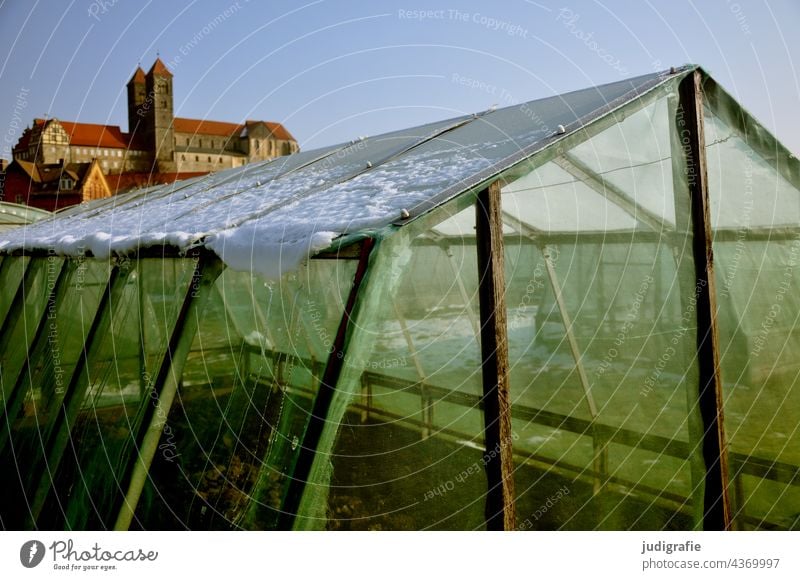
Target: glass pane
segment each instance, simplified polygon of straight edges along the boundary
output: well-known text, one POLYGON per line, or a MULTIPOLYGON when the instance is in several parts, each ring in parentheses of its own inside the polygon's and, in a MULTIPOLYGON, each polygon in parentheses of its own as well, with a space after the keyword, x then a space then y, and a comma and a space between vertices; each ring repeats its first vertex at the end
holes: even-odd
POLYGON ((568 154, 571 159, 583 165, 607 184, 611 188, 615 188, 634 201, 641 210, 648 212, 667 224, 675 225, 675 201, 673 191, 671 148, 668 108, 669 98, 662 98, 626 117, 618 123, 576 147, 568 154))
POLYGON ((681 258, 680 248, 692 245, 689 224, 680 224, 676 233, 663 237, 635 219, 668 220, 670 229, 675 228, 674 198, 688 199, 688 191, 673 183, 668 99, 667 95, 558 158, 503 188, 504 222, 518 233, 506 236, 506 274, 512 402, 518 523, 521 529, 692 529, 697 523, 697 509, 702 507, 703 468, 697 445, 700 437, 695 403, 699 377, 695 361, 696 328, 694 268, 689 255, 681 258), (624 196, 625 211, 612 195, 624 196))
POLYGON ((181 380, 179 392, 174 403, 136 513, 135 527, 145 529, 190 529, 275 528, 287 481, 286 476, 293 465, 313 401, 354 275, 355 262, 343 260, 312 260, 300 271, 270 283, 253 274, 226 270, 218 279, 205 310, 181 380))
MULTIPOLYGON (((360 339, 352 343, 346 355, 354 386, 338 386, 338 390, 361 393, 350 399, 331 453, 332 472, 323 527, 334 530, 481 529, 484 525, 484 499, 487 484, 483 469, 483 417, 480 409, 481 383, 477 309, 477 261, 474 245, 454 236, 441 246, 435 231, 427 231, 409 241, 399 241, 397 246, 378 248, 386 256, 405 256, 389 267, 392 281, 369 287, 376 305, 368 317, 358 319, 360 339)), ((474 212, 470 207, 452 221, 466 221, 474 212)))
MULTIPOLYGON (((68 265, 54 301, 48 303, 48 292, 30 292, 27 299, 34 300, 44 310, 38 337, 33 327, 26 337, 32 349, 19 352, 18 364, 4 366, 4 372, 13 366, 21 376, 4 378, 4 386, 8 387, 4 401, 7 425, 3 425, 0 462, 15 473, 6 479, 0 509, 5 527, 18 529, 25 525, 28 507, 32 502, 33 476, 42 474, 42 440, 50 430, 62 402, 74 367, 81 354, 87 325, 91 323, 99 298, 93 284, 100 271, 87 272, 84 263, 68 265), (67 297, 78 297, 78 303, 71 303, 67 297)), ((59 271, 46 259, 37 258, 31 265, 34 269, 44 265, 46 287, 55 290, 59 271)))
MULTIPOLYGON (((130 464, 140 443, 138 439, 145 405, 152 404, 152 381, 157 372, 194 270, 194 261, 189 259, 144 259, 138 261, 134 270, 118 280, 124 285, 112 307, 107 337, 94 339, 101 341, 99 348, 93 348, 87 365, 89 384, 78 384, 73 395, 79 397, 80 407, 68 436, 70 441, 59 464, 53 480, 52 490, 41 519, 50 527, 74 529, 101 529, 113 527, 122 499, 126 493, 130 464)), ((106 289, 101 276, 92 286, 100 294, 106 289)), ((90 264, 96 269, 98 262, 91 260, 90 264)))
MULTIPOLYGON (((725 123, 723 113, 706 110, 706 141, 714 237, 715 273, 718 291, 721 364, 724 389, 725 430, 730 447, 731 489, 736 527, 747 529, 800 529, 800 479, 795 476, 800 466, 800 385, 800 367, 796 354, 800 348, 800 327, 798 323, 800 276, 800 191, 787 182, 759 151, 749 145, 746 136, 725 123)), ((754 135, 764 131, 759 127, 749 127, 754 135)))

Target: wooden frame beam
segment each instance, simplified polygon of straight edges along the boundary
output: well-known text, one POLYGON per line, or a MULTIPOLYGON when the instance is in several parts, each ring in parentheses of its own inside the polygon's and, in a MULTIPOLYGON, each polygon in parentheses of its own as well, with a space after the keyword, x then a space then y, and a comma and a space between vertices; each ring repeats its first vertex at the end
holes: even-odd
POLYGON ((729 470, 724 425, 722 383, 717 323, 717 301, 715 285, 712 224, 707 176, 703 110, 702 74, 697 70, 683 78, 679 86, 679 100, 675 123, 683 148, 687 183, 689 191, 693 235, 692 248, 695 270, 697 301, 696 307, 697 323, 697 352, 700 377, 698 403, 704 429, 702 445, 706 469, 703 524, 706 530, 728 530, 731 525, 731 510, 728 489, 729 470))
POLYGON ((510 390, 510 378, 507 325, 507 313, 505 297, 504 248, 500 183, 495 182, 478 194, 476 206, 476 228, 480 307, 484 416, 485 455, 483 459, 487 475, 488 485, 486 500, 486 522, 488 530, 514 530, 516 526, 510 390))

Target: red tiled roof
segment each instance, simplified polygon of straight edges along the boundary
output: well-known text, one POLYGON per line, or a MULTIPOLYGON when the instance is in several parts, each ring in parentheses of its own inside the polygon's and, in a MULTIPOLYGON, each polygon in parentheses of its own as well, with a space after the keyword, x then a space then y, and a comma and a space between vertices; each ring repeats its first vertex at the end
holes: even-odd
POLYGON ((160 58, 157 58, 150 70, 147 74, 152 74, 170 78, 174 75, 170 72, 161 60, 160 58))
POLYGON ((247 121, 245 125, 255 125, 262 124, 269 130, 273 137, 279 140, 295 140, 294 138, 282 124, 276 122, 264 121, 247 121))
POLYGON ((128 172, 119 174, 106 176, 106 178, 113 194, 126 192, 132 189, 140 188, 160 184, 166 184, 207 174, 209 172, 195 172, 149 173, 144 172, 136 173, 128 172))
POLYGON ((27 150, 30 142, 31 132, 31 128, 26 128, 23 132, 18 142, 13 149, 23 151, 27 150))
POLYGON ((192 119, 175 117, 173 121, 174 132, 204 135, 227 136, 237 135, 246 127, 263 124, 277 140, 296 140, 282 124, 276 122, 247 120, 245 124, 238 124, 226 122, 192 119))
POLYGON ((141 67, 137 67, 137 68, 134 74, 131 78, 128 84, 135 83, 140 84, 144 84, 146 81, 144 72, 141 67))
POLYGON ((72 122, 59 120, 58 121, 70 138, 70 144, 74 146, 84 146, 128 149, 130 144, 130 135, 122 132, 119 126, 115 126, 72 122))
POLYGON ((175 132, 195 134, 221 136, 231 136, 240 132, 243 126, 233 123, 214 121, 190 119, 175 117, 173 121, 173 127, 175 132))

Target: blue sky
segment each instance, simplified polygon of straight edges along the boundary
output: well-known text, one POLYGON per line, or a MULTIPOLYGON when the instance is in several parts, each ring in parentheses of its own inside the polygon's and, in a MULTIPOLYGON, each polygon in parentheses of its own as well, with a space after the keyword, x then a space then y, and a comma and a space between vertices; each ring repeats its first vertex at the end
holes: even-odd
POLYGON ((306 149, 501 105, 521 102, 691 62, 701 64, 794 152, 800 152, 800 79, 794 59, 800 59, 800 2, 793 0, 746 0, 598 1, 592 0, 475 2, 302 0, 298 2, 242 0, 203 1, 65 0, 0 0, 0 156, 9 157, 8 140, 18 138, 19 118, 28 125, 33 117, 48 115, 70 120, 127 126, 125 85, 139 62, 148 69, 158 53, 174 72, 176 115, 238 122, 246 118, 282 121, 306 149))

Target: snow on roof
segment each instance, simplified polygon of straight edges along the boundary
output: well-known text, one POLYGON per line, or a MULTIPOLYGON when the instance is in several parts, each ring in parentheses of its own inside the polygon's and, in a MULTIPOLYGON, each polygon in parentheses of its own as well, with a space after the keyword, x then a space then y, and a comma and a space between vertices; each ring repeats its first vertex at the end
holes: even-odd
POLYGON ((334 238, 390 225, 406 210, 414 217, 474 187, 579 128, 660 85, 673 75, 669 73, 656 73, 619 82, 376 136, 342 145, 307 151, 202 177, 84 204, 47 220, 0 235, 0 253, 18 250, 46 250, 65 255, 80 255, 88 251, 101 258, 114 254, 127 254, 146 247, 169 245, 181 251, 201 245, 213 250, 232 269, 257 271, 271 279, 297 267, 302 260, 330 246, 334 238))

